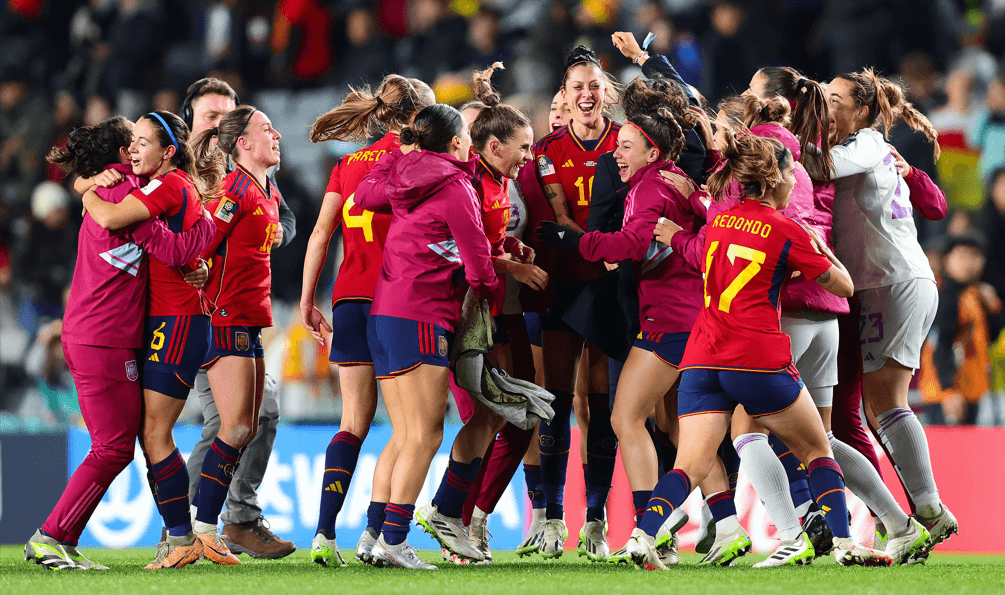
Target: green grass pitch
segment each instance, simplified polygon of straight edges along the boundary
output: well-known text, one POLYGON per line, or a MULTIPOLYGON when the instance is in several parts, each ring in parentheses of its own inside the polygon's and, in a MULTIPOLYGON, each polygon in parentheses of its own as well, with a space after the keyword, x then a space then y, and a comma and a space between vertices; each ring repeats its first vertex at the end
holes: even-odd
POLYGON ((220 567, 203 561, 179 571, 142 571, 142 567, 154 557, 154 549, 107 550, 97 549, 84 550, 89 557, 112 568, 108 571, 76 572, 53 572, 23 561, 23 548, 3 545, 0 549, 0 593, 7 595, 49 594, 88 595, 93 593, 169 595, 178 594, 299 595, 316 594, 361 595, 367 593, 422 595, 474 593, 481 595, 584 595, 590 593, 671 593, 675 595, 774 593, 786 595, 832 593, 892 595, 929 595, 933 593, 974 594, 1005 594, 1005 556, 967 556, 935 553, 926 565, 889 568, 841 568, 831 558, 819 558, 812 566, 800 568, 753 569, 749 565, 766 557, 754 554, 741 559, 734 568, 697 567, 698 556, 684 553, 681 565, 664 572, 636 571, 629 567, 589 563, 569 551, 558 561, 545 562, 539 557, 519 559, 511 552, 497 552, 495 565, 460 568, 442 562, 434 550, 421 551, 423 558, 440 566, 438 573, 372 568, 351 560, 345 568, 325 568, 311 563, 304 548, 279 561, 257 561, 241 555, 242 567, 220 567))

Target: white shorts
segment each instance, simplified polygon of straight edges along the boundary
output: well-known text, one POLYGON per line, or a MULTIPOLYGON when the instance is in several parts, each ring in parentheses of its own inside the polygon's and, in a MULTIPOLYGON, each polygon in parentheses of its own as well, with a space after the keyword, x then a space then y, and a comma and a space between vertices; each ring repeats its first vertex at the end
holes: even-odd
POLYGON ((860 340, 862 348, 863 373, 873 372, 883 367, 889 357, 904 366, 915 370, 919 368, 922 347, 935 318, 938 306, 938 290, 934 281, 923 277, 910 280, 879 288, 857 291, 861 304, 860 327, 860 340))
POLYGON ((838 371, 837 358, 839 339, 839 329, 836 314, 807 311, 784 313, 781 319, 781 330, 790 336, 793 360, 806 387, 812 396, 817 407, 832 407, 833 390, 818 390, 838 384, 838 371))

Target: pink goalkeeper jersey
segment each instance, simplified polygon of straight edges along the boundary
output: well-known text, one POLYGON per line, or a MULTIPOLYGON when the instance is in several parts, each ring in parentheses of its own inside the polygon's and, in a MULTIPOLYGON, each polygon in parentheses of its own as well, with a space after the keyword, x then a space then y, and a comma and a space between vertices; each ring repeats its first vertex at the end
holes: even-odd
MULTIPOLYGON (((89 214, 84 217, 79 233, 76 263, 63 325, 63 340, 69 343, 106 347, 137 348, 141 347, 146 304, 148 269, 143 250, 132 241, 129 232, 131 227, 115 231, 104 230, 89 214)), ((129 165, 115 164, 107 168, 119 170, 125 177, 124 181, 110 188, 97 188, 96 193, 105 201, 118 204, 134 189, 142 188, 146 182, 133 174, 129 165)))

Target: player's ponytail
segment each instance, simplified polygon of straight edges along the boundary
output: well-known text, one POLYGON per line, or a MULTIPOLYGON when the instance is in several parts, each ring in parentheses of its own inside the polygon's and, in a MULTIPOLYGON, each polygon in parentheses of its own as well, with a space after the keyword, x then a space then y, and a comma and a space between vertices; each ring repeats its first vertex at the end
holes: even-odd
POLYGON ((444 153, 448 153, 452 139, 461 135, 464 122, 460 112, 451 106, 437 103, 422 110, 416 115, 412 124, 402 129, 400 139, 403 145, 416 145, 422 150, 444 153))
POLYGON ((396 74, 387 75, 373 93, 365 86, 358 89, 350 87, 350 92, 342 104, 322 115, 313 123, 310 134, 311 141, 316 143, 331 140, 342 140, 360 143, 383 131, 396 131, 408 125, 413 115, 434 102, 427 85, 415 79, 411 80, 396 74))
POLYGON ((531 120, 519 110, 509 105, 501 103, 501 95, 491 85, 491 76, 495 70, 505 68, 501 62, 496 62, 490 68, 473 72, 473 94, 474 100, 462 107, 479 109, 479 113, 471 124, 470 133, 474 150, 479 153, 485 149, 490 139, 494 138, 504 143, 509 141, 522 128, 531 127, 531 120))
POLYGON ((150 121, 153 125, 160 146, 165 147, 173 145, 177 148, 171 159, 171 164, 188 174, 200 195, 200 199, 205 203, 217 197, 220 193, 219 184, 223 177, 223 168, 218 172, 213 168, 204 168, 198 165, 195 155, 189 144, 189 130, 186 124, 175 114, 160 109, 140 117, 150 121))
POLYGON ((724 143, 720 150, 720 154, 725 161, 709 176, 707 184, 710 193, 715 200, 720 201, 724 199, 732 180, 736 180, 741 186, 746 197, 761 199, 768 190, 779 184, 782 180, 780 168, 791 158, 791 152, 779 141, 750 134, 736 135, 731 131, 726 131, 724 143))
POLYGON ((941 153, 941 148, 938 142, 938 132, 928 119, 906 100, 903 89, 900 85, 877 75, 873 69, 867 68, 861 72, 845 74, 837 77, 852 83, 852 96, 858 105, 867 107, 869 111, 869 127, 876 129, 882 126, 885 137, 888 137, 890 129, 902 118, 912 129, 922 132, 933 145, 933 156, 937 161, 941 153))
POLYGON ((120 149, 129 147, 131 140, 131 131, 126 119, 121 116, 116 116, 96 125, 79 127, 70 132, 66 147, 58 146, 52 147, 46 157, 47 161, 59 166, 64 175, 72 174, 82 177, 90 177, 99 173, 108 165, 120 162, 120 149))
POLYGON ((742 123, 748 129, 762 124, 775 123, 787 128, 789 123, 790 107, 788 102, 780 97, 775 97, 765 100, 754 95, 729 96, 719 103, 718 110, 724 112, 730 122, 742 123))
POLYGON ((830 142, 829 133, 830 117, 825 90, 821 84, 805 77, 795 69, 788 67, 764 67, 756 73, 765 79, 763 98, 768 99, 775 97, 781 97, 787 100, 791 109, 790 120, 786 127, 799 139, 801 151, 800 159, 811 179, 819 181, 828 181, 833 165, 830 155, 830 142))

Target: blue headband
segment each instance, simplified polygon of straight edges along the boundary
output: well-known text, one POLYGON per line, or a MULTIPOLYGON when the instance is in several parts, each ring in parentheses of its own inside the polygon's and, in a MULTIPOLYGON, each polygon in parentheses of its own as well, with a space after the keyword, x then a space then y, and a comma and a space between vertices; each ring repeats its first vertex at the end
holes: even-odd
POLYGON ((150 112, 147 116, 152 116, 158 120, 163 126, 167 132, 176 151, 180 151, 179 145, 173 133, 168 125, 164 119, 160 115, 155 112, 150 112))

